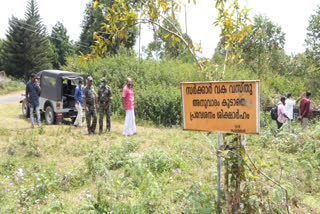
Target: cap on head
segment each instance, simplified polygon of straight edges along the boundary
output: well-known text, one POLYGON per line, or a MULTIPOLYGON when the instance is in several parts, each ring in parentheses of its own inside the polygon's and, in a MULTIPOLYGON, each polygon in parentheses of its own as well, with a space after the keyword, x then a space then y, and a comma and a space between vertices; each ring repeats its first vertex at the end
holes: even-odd
POLYGON ((284 97, 283 95, 280 100, 283 101, 287 100, 286 99, 285 95, 284 97))
POLYGON ((93 79, 90 75, 88 78, 88 81, 92 81, 93 79))
POLYGON ((107 83, 105 82, 107 82, 105 77, 103 77, 102 79, 101 77, 101 82, 107 83))
POLYGON ((311 92, 309 91, 307 91, 306 94, 307 97, 311 96, 311 92))

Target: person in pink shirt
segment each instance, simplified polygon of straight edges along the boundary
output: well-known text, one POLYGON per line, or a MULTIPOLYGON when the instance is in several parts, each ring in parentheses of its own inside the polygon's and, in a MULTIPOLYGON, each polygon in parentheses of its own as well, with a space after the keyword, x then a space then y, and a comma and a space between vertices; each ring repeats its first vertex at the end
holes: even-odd
POLYGON ((283 96, 282 96, 277 108, 278 117, 276 121, 277 122, 278 130, 279 132, 279 130, 282 126, 285 121, 288 117, 285 112, 285 102, 286 98, 283 96))
POLYGON ((126 114, 125 118, 125 122, 123 131, 123 135, 125 136, 129 136, 135 134, 136 132, 135 116, 134 111, 134 94, 132 90, 132 82, 131 78, 127 78, 127 82, 124 88, 123 87, 122 98, 123 110, 124 110, 126 114))

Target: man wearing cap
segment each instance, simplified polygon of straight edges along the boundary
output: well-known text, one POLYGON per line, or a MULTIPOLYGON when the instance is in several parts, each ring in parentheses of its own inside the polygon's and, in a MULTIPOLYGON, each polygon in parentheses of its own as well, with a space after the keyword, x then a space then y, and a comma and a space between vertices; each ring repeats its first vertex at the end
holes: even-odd
POLYGON ((37 117, 37 123, 40 127, 41 123, 40 110, 39 100, 39 96, 41 92, 41 90, 40 85, 39 85, 37 76, 34 74, 32 74, 31 77, 31 81, 28 82, 26 86, 26 104, 29 105, 30 111, 30 117, 32 125, 32 128, 34 128, 34 113, 33 115, 34 109, 35 109, 37 117))
POLYGON ((74 126, 81 128, 82 128, 82 115, 83 97, 83 91, 82 86, 83 88, 83 84, 82 80, 79 80, 79 84, 78 85, 75 89, 74 97, 75 99, 75 106, 77 110, 77 115, 76 119, 74 123, 74 126))
POLYGON ((88 79, 88 83, 84 90, 84 106, 86 113, 86 121, 88 130, 88 134, 95 134, 95 132, 97 121, 97 112, 96 107, 98 107, 97 98, 96 93, 92 84, 93 84, 93 80, 91 76, 89 76, 88 79), (92 125, 91 123, 91 115, 93 118, 92 125))
POLYGON ((100 89, 99 87, 98 93, 99 113, 99 133, 101 134, 103 130, 103 122, 105 112, 106 114, 106 129, 109 133, 110 132, 111 126, 111 122, 110 118, 111 112, 111 107, 112 95, 111 88, 107 85, 105 84, 107 83, 106 78, 103 77, 101 80, 100 89))

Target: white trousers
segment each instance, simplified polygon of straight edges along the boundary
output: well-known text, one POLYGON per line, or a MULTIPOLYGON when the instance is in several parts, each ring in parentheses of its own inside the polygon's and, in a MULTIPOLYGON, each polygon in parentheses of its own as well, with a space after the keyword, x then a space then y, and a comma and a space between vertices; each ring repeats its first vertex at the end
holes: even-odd
POLYGON ((75 119, 74 125, 77 126, 82 127, 82 119, 83 115, 81 114, 83 114, 82 107, 80 103, 76 103, 75 106, 77 110, 78 113, 77 114, 76 121, 75 119))
POLYGON ((132 135, 136 133, 136 127, 135 120, 134 109, 130 110, 126 110, 125 122, 124 126, 123 133, 124 136, 128 136, 132 135))

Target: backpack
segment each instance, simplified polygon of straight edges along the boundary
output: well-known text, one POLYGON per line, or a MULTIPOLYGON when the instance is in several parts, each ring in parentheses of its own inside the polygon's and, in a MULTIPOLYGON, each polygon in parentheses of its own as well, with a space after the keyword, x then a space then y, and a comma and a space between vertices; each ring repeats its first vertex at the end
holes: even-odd
POLYGON ((277 120, 278 116, 278 105, 274 106, 271 110, 271 117, 273 120, 277 120))

